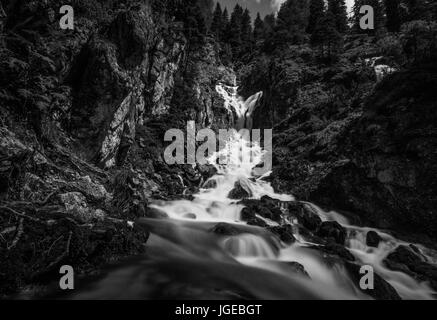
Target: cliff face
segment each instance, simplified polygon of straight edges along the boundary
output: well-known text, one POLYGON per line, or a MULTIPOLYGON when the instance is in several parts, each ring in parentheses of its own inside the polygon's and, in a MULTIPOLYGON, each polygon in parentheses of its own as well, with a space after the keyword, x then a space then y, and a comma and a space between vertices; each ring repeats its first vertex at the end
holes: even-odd
POLYGON ((111 24, 105 33, 93 35, 80 54, 72 71, 71 80, 74 89, 70 125, 73 136, 78 138, 84 158, 106 167, 123 164, 129 148, 135 139, 136 125, 167 116, 177 108, 183 111, 189 119, 198 120, 199 126, 227 126, 231 123, 223 104, 215 90, 215 83, 228 81, 233 73, 221 65, 211 44, 189 49, 180 24, 174 22, 169 25, 163 26, 155 22, 149 6, 140 6, 119 14, 111 24), (173 99, 176 89, 191 100, 183 108, 173 99))
MULTIPOLYGON (((345 50, 336 64, 326 65, 315 60, 313 51, 307 47, 291 47, 270 57, 258 58, 240 71, 244 95, 247 89, 262 90, 266 93, 255 115, 255 127, 273 128, 274 137, 273 184, 279 191, 292 193, 301 199, 312 201, 327 208, 344 212, 357 222, 362 221, 378 227, 395 230, 405 236, 419 235, 420 241, 428 241, 427 237, 435 238, 437 229, 436 218, 435 177, 437 173, 435 165, 435 100, 433 87, 435 87, 435 66, 411 67, 381 79, 367 59, 383 55, 372 38, 346 38, 345 50)), ((393 65, 391 57, 378 59, 393 65)))
POLYGON ((214 42, 208 39, 201 43, 193 44, 185 38, 181 24, 155 13, 147 3, 127 8, 121 5, 115 12, 102 10, 97 3, 88 3, 94 10, 89 9, 75 21, 75 31, 61 31, 53 13, 59 10, 57 1, 34 2, 19 1, 13 6, 7 6, 0 19, 8 36, 0 51, 1 64, 0 188, 0 229, 2 236, 0 251, 1 266, 0 270, 1 294, 13 292, 29 283, 43 283, 59 272, 59 266, 73 260, 79 273, 93 272, 101 264, 122 256, 136 254, 143 251, 149 233, 131 228, 128 220, 153 215, 147 204, 151 197, 161 199, 188 197, 213 172, 210 167, 168 166, 163 159, 165 130, 172 128, 185 128, 187 120, 194 120, 199 127, 223 128, 233 125, 233 115, 225 108, 223 98, 214 90, 218 83, 234 84, 234 72, 221 64, 214 42), (21 36, 16 36, 10 31, 13 27, 21 36))

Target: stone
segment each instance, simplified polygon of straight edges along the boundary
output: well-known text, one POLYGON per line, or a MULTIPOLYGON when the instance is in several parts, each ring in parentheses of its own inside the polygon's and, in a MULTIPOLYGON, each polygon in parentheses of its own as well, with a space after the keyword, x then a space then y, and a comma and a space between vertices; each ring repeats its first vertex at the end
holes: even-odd
POLYGON ((166 219, 168 218, 168 214, 161 210, 156 208, 151 207, 147 207, 145 216, 148 218, 157 219, 166 219))
POLYGON ((233 236, 241 234, 242 233, 244 233, 235 226, 227 223, 219 223, 209 230, 211 232, 221 236, 233 236))
POLYGON ((242 185, 241 181, 237 181, 234 185, 234 189, 229 192, 228 198, 236 200, 250 198, 252 195, 250 191, 242 185))
POLYGON ((278 236, 280 240, 284 242, 285 244, 290 245, 297 241, 293 234, 293 230, 291 225, 284 225, 282 226, 278 226, 268 227, 267 229, 274 234, 278 236))
POLYGON ((378 248, 379 244, 382 240, 382 239, 377 232, 373 231, 369 231, 366 236, 366 242, 367 246, 371 247, 378 248))
POLYGON ((295 274, 298 275, 304 276, 306 278, 310 278, 309 274, 307 272, 304 267, 304 266, 297 262, 285 262, 285 264, 290 271, 295 274))
POLYGON ((338 222, 332 221, 326 221, 321 224, 317 232, 317 235, 323 238, 329 239, 333 239, 337 244, 344 245, 346 239, 347 233, 345 228, 341 226, 338 222))

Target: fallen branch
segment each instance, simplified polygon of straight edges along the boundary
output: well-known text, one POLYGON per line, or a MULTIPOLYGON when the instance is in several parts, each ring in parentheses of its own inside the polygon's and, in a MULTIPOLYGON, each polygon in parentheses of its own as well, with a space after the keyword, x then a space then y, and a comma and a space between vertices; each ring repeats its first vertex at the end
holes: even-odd
POLYGON ((65 257, 69 255, 71 238, 72 238, 72 231, 69 232, 69 238, 68 236, 66 247, 64 252, 54 261, 47 266, 46 270, 50 270, 62 261, 65 257))
POLYGON ((14 248, 17 244, 24 232, 23 224, 24 218, 21 218, 19 222, 19 224, 16 235, 12 243, 7 249, 10 250, 14 248))
POLYGON ((40 220, 40 219, 29 216, 23 213, 18 212, 11 208, 6 206, 0 206, 0 210, 5 210, 14 215, 23 218, 28 219, 35 222, 45 223, 45 221, 40 220))

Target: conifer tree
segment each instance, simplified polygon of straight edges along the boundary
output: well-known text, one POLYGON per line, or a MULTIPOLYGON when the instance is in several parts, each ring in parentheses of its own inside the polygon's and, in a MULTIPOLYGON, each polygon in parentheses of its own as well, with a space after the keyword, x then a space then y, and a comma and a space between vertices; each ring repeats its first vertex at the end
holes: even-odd
POLYGON ((223 14, 220 3, 218 1, 216 7, 214 11, 213 18, 210 29, 211 34, 212 34, 218 39, 220 39, 222 33, 223 27, 223 23, 222 18, 223 20, 223 14))
POLYGON ((241 38, 243 47, 241 48, 244 50, 250 50, 252 46, 252 40, 253 42, 252 35, 252 23, 250 13, 248 9, 245 9, 243 15, 242 14, 241 27, 241 38))
POLYGON ((264 34, 265 28, 263 20, 262 20, 259 12, 258 11, 254 24, 254 29, 253 36, 256 42, 264 39, 264 34))
POLYGON ((242 28, 243 8, 239 5, 237 4, 234 9, 234 10, 231 15, 231 19, 229 25, 228 32, 229 42, 232 48, 232 52, 233 56, 237 56, 241 47, 242 43, 242 28))
POLYGON ((222 20, 221 39, 222 42, 228 42, 229 38, 229 33, 230 25, 229 16, 227 8, 226 7, 223 11, 222 20))
POLYGON ((334 17, 335 21, 336 28, 338 32, 343 33, 347 31, 348 29, 348 23, 347 8, 345 2, 345 0, 328 0, 328 11, 331 12, 333 17, 334 17))
POLYGON ((268 14, 270 15, 266 15, 264 19, 264 23, 265 35, 267 36, 271 36, 273 33, 276 27, 276 18, 274 14, 268 14))
POLYGON ((304 38, 308 20, 308 8, 309 8, 307 0, 287 0, 282 4, 278 13, 276 21, 275 36, 275 45, 280 45, 288 43, 297 43, 301 42, 304 38))
POLYGON ((309 16, 307 29, 307 33, 313 33, 314 30, 318 21, 323 18, 324 14, 325 5, 324 0, 311 0, 310 7, 310 12, 309 16))
POLYGON ((311 43, 312 45, 320 48, 321 53, 322 57, 331 59, 334 58, 339 49, 342 42, 342 38, 341 34, 337 30, 336 25, 336 21, 335 17, 331 11, 327 11, 323 18, 319 20, 317 24, 311 37, 311 43))
POLYGON ((386 26, 388 31, 393 32, 398 32, 400 29, 401 24, 400 5, 400 0, 384 0, 386 15, 386 26))
POLYGON ((426 0, 402 0, 402 7, 404 8, 403 17, 403 22, 406 22, 416 20, 425 20, 429 17, 430 13, 427 10, 426 4, 426 0))

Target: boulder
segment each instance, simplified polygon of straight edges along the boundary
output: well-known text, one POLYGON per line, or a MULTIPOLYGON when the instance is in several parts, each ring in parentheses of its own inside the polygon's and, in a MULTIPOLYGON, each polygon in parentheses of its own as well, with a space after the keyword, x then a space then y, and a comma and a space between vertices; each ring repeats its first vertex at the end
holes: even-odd
POLYGON ((247 188, 248 187, 243 186, 241 181, 237 181, 234 185, 234 189, 229 192, 228 198, 236 200, 242 199, 246 199, 252 197, 251 191, 247 188))
POLYGON ((82 193, 78 192, 67 192, 69 193, 60 194, 59 197, 60 201, 65 207, 66 212, 71 215, 76 219, 84 223, 89 223, 93 221, 103 219, 105 215, 103 214, 101 210, 97 211, 89 207, 85 197, 82 193))
POLYGON ((320 237, 333 240, 337 243, 341 245, 344 245, 346 239, 347 233, 346 229, 339 224, 338 222, 332 221, 326 221, 321 224, 316 234, 320 237))
POLYGON ((350 277, 353 281, 358 289, 360 289, 364 294, 368 295, 377 300, 401 300, 401 298, 395 289, 386 281, 380 276, 376 273, 374 273, 374 289, 365 290, 360 288, 360 283, 362 276, 360 272, 361 266, 357 264, 349 262, 346 262, 345 265, 347 271, 350 277))
POLYGON ((290 271, 291 272, 297 275, 299 275, 303 276, 307 278, 310 278, 309 274, 307 272, 304 267, 304 266, 297 262, 285 262, 285 264, 290 271))
POLYGON ((209 230, 211 232, 221 236, 234 236, 243 233, 243 231, 239 229, 235 226, 231 224, 225 223, 219 223, 209 230))
POLYGON ((300 202, 291 202, 288 206, 288 210, 290 214, 294 215, 298 220, 301 225, 310 231, 316 231, 322 223, 321 218, 304 204, 300 202))
POLYGON ((367 246, 377 248, 382 240, 382 239, 377 232, 373 231, 369 231, 366 236, 366 242, 367 246))
POLYGON ((280 226, 268 227, 267 229, 274 234, 278 236, 280 240, 284 242, 285 244, 289 245, 293 244, 296 240, 293 234, 293 230, 291 225, 282 225, 284 226, 280 226))
POLYGON ((144 215, 148 218, 157 219, 166 219, 168 218, 168 214, 161 210, 156 208, 150 207, 149 206, 146 210, 146 215, 144 215))

